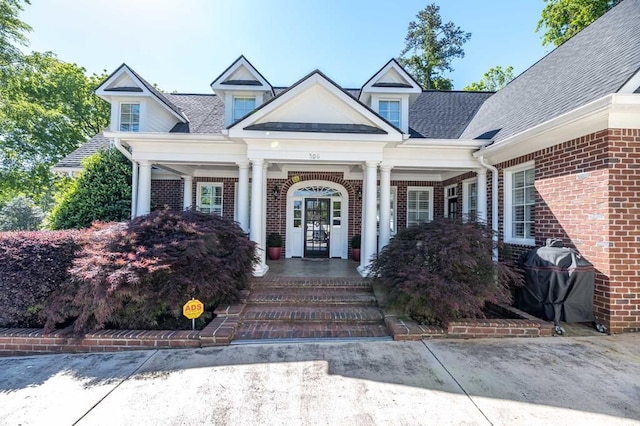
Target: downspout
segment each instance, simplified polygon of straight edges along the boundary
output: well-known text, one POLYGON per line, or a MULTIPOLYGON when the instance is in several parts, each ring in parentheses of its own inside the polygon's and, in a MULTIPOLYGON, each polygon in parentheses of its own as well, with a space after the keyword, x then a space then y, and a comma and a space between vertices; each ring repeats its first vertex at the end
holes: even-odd
POLYGON ((493 250, 493 261, 497 262, 499 257, 498 252, 498 179, 498 169, 485 161, 484 156, 480 155, 478 158, 479 163, 486 169, 491 171, 492 175, 492 228, 493 250))
POLYGON ((114 138, 114 145, 125 157, 131 161, 132 165, 132 197, 131 214, 131 218, 134 218, 137 210, 138 176, 138 165, 136 161, 132 157, 131 153, 122 146, 119 138, 114 138))

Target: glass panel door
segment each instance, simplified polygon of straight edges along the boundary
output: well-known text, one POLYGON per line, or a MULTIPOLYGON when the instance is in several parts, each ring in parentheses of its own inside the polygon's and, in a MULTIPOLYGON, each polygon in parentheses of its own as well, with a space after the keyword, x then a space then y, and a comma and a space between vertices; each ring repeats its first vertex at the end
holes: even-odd
POLYGON ((329 258, 330 229, 330 198, 305 198, 305 233, 304 256, 311 258, 329 258))

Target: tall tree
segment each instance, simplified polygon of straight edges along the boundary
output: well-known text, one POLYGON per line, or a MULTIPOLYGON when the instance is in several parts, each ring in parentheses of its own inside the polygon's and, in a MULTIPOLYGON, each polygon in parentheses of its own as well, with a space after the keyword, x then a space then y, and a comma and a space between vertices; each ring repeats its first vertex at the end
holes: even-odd
POLYGON ((19 19, 19 15, 23 10, 23 4, 30 4, 29 0, 0 0, 0 70, 4 70, 8 66, 18 60, 21 55, 20 46, 25 46, 29 43, 25 34, 32 30, 29 25, 19 19))
POLYGON ((399 57, 400 62, 425 89, 451 90, 453 86, 453 81, 443 75, 448 71, 453 71, 452 59, 464 57, 464 51, 462 47, 471 37, 471 33, 466 33, 452 22, 443 23, 440 14, 440 8, 435 4, 430 4, 416 15, 417 20, 409 22, 408 31, 405 40, 405 46, 399 57))
POLYGON ((94 91, 105 75, 87 76, 85 68, 58 60, 52 52, 29 54, 7 69, 5 76, 0 83, 0 193, 6 198, 21 194, 29 195, 41 206, 51 190, 53 177, 50 168, 63 157, 75 149, 88 138, 103 130, 109 122, 109 105, 94 95, 94 91))
POLYGON ((480 81, 471 83, 462 90, 467 91, 491 91, 491 92, 499 90, 509 83, 514 78, 512 66, 507 66, 504 70, 500 65, 495 67, 491 67, 488 71, 484 73, 483 77, 480 81))
POLYGON ((597 19, 622 0, 544 0, 546 5, 542 12, 541 18, 536 27, 536 32, 544 31, 542 42, 543 46, 551 44, 557 47, 597 19))

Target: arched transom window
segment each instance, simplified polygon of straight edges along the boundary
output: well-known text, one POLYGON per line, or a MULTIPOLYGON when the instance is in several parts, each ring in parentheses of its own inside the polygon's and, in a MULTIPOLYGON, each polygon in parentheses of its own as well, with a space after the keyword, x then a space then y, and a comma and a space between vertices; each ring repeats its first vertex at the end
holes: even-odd
POLYGON ((309 186, 307 187, 303 187, 298 189, 294 192, 294 196, 299 197, 341 197, 342 195, 340 191, 334 188, 323 186, 309 186))

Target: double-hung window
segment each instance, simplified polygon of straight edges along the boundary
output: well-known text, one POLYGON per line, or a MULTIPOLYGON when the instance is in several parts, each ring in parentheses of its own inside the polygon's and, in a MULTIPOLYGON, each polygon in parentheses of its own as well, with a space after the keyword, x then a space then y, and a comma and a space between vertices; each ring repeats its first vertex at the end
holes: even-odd
POLYGON ((431 187, 409 187, 407 191, 407 226, 428 222, 433 219, 433 191, 431 187))
POLYGON ((400 127, 400 100, 379 100, 379 114, 389 122, 395 126, 400 127))
POLYGON ((474 221, 477 220, 478 209, 477 211, 478 194, 477 179, 474 178, 463 182, 463 220, 467 221, 468 220, 474 221))
POLYGON ((120 131, 127 132, 139 132, 140 120, 140 104, 136 103, 121 103, 120 106, 120 131))
POLYGON ((223 187, 222 183, 207 183, 199 182, 197 188, 197 209, 205 213, 215 214, 221 216, 223 213, 223 187))
POLYGON ((506 170, 504 174, 505 184, 505 241, 518 244, 535 245, 535 238, 534 234, 535 228, 535 170, 533 164, 529 163, 506 170))
POLYGON ((245 97, 237 96, 233 98, 233 111, 232 118, 233 122, 235 122, 242 118, 255 109, 256 101, 255 97, 245 97))

